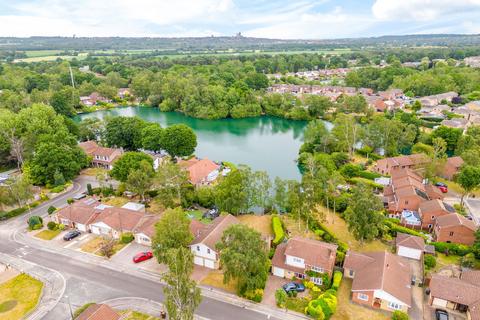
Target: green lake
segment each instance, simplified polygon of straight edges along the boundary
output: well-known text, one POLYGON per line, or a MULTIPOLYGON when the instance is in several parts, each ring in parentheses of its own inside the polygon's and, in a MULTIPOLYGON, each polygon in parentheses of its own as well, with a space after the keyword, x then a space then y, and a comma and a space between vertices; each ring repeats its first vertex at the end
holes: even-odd
POLYGON ((209 120, 191 118, 175 112, 161 112, 158 108, 142 107, 123 107, 78 115, 75 119, 84 119, 92 117, 102 118, 106 116, 137 116, 147 121, 160 123, 163 127, 174 124, 181 123, 188 125, 196 132, 198 144, 195 153, 200 158, 207 158, 217 161, 227 161, 236 164, 245 164, 256 170, 262 170, 267 172, 271 178, 278 177, 285 179, 300 179, 300 172, 295 161, 298 155, 298 151, 302 143, 304 130, 307 123, 303 121, 296 121, 267 116, 241 119, 231 119, 209 120))

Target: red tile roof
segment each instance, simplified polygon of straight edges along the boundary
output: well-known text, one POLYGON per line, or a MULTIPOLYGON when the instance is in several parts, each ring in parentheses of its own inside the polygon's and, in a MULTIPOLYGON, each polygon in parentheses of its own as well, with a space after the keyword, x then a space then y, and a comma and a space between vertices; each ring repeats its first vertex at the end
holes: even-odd
POLYGON ((337 245, 307 238, 298 237, 294 237, 288 240, 285 250, 285 255, 302 258, 307 266, 317 266, 330 271, 331 267, 334 262, 336 257, 337 245))
POLYGON ((188 160, 179 162, 179 165, 184 168, 189 172, 189 179, 192 184, 198 184, 207 179, 208 175, 214 171, 219 169, 220 166, 214 162, 206 158, 202 159, 193 158, 188 160))
POLYGON ((397 233, 396 242, 397 247, 400 246, 421 250, 423 252, 425 248, 425 242, 423 238, 418 236, 411 235, 403 233, 397 233))
POLYGON ((195 238, 192 243, 192 245, 201 243, 213 250, 216 250, 215 246, 221 239, 225 230, 232 225, 240 223, 238 219, 233 216, 229 214, 215 218, 212 223, 207 225, 203 228, 197 229, 198 233, 194 234, 195 238))
POLYGON ((76 319, 79 320, 118 320, 122 317, 119 314, 106 304, 92 304, 79 315, 76 319))
POLYGON ((348 261, 349 255, 346 256, 345 263, 349 269, 353 269, 355 273, 354 279, 352 283, 352 291, 365 291, 382 290, 411 307, 411 285, 410 287, 411 276, 410 265, 403 258, 388 252, 371 252, 362 254, 366 257, 360 258, 358 254, 354 255, 356 261, 353 263, 348 261))
POLYGON ((455 213, 447 215, 441 216, 436 219, 436 224, 441 227, 449 227, 458 226, 462 225, 473 231, 477 231, 477 227, 474 222, 456 213, 455 213))

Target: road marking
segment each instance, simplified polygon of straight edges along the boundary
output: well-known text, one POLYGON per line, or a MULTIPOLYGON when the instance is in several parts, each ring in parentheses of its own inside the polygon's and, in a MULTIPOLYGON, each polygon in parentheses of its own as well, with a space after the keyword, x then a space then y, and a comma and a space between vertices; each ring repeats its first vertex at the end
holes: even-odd
POLYGON ((82 240, 88 237, 89 235, 90 234, 86 234, 82 236, 78 239, 81 240, 82 240))
POLYGON ((64 246, 64 248, 68 248, 72 246, 78 242, 76 241, 74 241, 64 246))

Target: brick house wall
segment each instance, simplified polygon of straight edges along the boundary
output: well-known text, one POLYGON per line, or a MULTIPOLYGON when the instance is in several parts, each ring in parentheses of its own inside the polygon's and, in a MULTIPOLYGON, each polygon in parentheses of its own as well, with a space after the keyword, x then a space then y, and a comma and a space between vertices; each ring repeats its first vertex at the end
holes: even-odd
POLYGON ((474 232, 470 229, 462 225, 449 227, 444 227, 440 228, 437 224, 435 227, 435 240, 438 242, 449 242, 468 245, 472 245, 475 241, 475 237, 474 232))
POLYGON ((352 292, 352 301, 359 304, 364 305, 371 307, 372 307, 375 299, 374 296, 374 292, 372 291, 354 291, 356 292, 352 292), (365 295, 368 297, 368 301, 363 300, 359 298, 359 295, 365 295))

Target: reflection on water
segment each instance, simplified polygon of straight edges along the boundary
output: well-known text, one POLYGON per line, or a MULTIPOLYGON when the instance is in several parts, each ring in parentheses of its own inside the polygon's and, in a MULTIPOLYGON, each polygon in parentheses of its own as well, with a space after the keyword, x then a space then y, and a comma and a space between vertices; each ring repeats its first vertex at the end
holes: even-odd
POLYGON ((137 116, 145 120, 158 123, 165 127, 174 124, 183 123, 191 127, 197 135, 198 143, 196 150, 197 156, 209 158, 218 161, 227 161, 239 164, 246 164, 254 169, 267 171, 272 178, 278 176, 285 179, 300 179, 300 173, 295 161, 298 151, 303 139, 303 133, 306 125, 305 121, 295 121, 272 117, 261 117, 241 119, 230 119, 208 120, 192 118, 175 112, 161 112, 158 108, 140 107, 125 107, 99 111, 87 114, 82 114, 76 117, 77 120, 93 117, 103 118, 107 116, 137 116))

